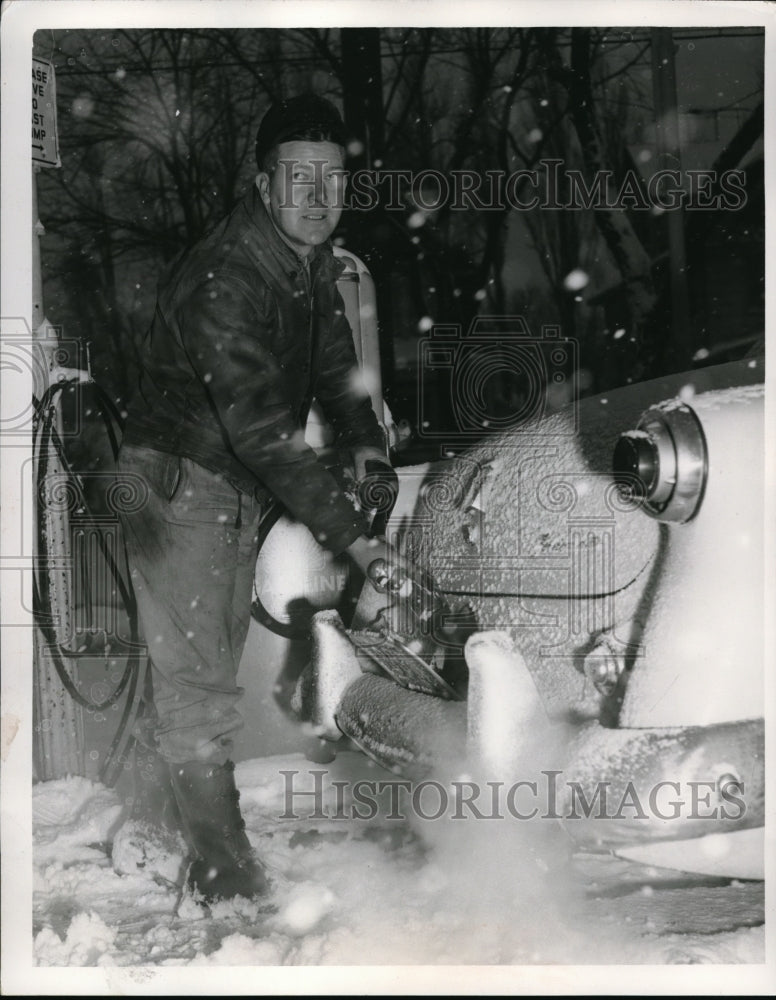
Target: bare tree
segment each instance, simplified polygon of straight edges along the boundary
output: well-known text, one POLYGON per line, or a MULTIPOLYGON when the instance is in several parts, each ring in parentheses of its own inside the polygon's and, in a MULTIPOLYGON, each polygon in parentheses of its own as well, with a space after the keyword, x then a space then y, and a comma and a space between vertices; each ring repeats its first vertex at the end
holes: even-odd
MULTIPOLYGON (((347 244, 366 259, 376 276, 384 342, 421 335, 429 320, 467 325, 478 312, 500 312, 526 296, 542 302, 569 334, 586 338, 590 366, 600 366, 600 351, 611 354, 605 379, 617 382, 634 360, 629 340, 603 344, 600 333, 590 334, 593 314, 566 289, 563 279, 576 268, 619 276, 628 333, 648 345, 659 296, 653 265, 665 242, 661 226, 647 213, 597 208, 573 212, 543 208, 516 213, 504 199, 504 181, 514 169, 541 169, 542 160, 555 159, 581 170, 590 186, 601 173, 614 190, 627 171, 638 177, 626 141, 636 107, 649 117, 651 101, 639 89, 647 42, 619 42, 617 34, 593 29, 480 28, 384 29, 355 58, 338 29, 89 31, 55 33, 63 169, 39 176, 39 204, 47 235, 43 247, 49 307, 72 333, 93 341, 98 374, 125 399, 140 338, 150 318, 160 268, 229 211, 252 180, 254 128, 265 108, 279 97, 311 89, 338 102, 362 79, 370 89, 369 136, 353 164, 415 176, 432 171, 451 181, 456 171, 467 170, 482 180, 486 205, 472 199, 464 206, 443 198, 436 209, 419 208, 407 187, 402 210, 386 209, 389 193, 383 183, 374 209, 345 219, 347 244), (515 226, 526 224, 536 259, 530 279, 511 273, 515 226)), ((728 151, 728 160, 763 127, 755 117, 728 151)), ((48 57, 49 32, 37 53, 48 57)), ((702 220, 695 215, 690 225, 700 234, 702 220)), ((689 247, 703 243, 690 232, 689 247)))
MULTIPOLYGON (((43 244, 49 299, 68 299, 68 329, 93 343, 95 364, 101 378, 126 399, 133 373, 133 359, 153 305, 154 288, 161 267, 231 209, 253 173, 253 126, 267 102, 267 90, 235 57, 236 33, 217 30, 209 33, 165 30, 157 31, 116 31, 109 40, 95 32, 63 33, 58 39, 58 95, 63 168, 40 175, 39 206, 49 238, 43 244)), ((245 61, 253 67, 258 43, 270 45, 275 36, 256 33, 246 38, 245 61)), ((277 56, 270 51, 261 61, 269 78, 277 56)))

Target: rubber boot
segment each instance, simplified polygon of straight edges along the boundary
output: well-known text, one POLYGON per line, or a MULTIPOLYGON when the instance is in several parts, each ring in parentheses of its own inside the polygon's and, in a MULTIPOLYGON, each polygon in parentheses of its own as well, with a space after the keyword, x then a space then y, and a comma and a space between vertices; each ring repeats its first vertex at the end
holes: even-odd
POLYGON ((113 868, 120 874, 143 874, 175 884, 180 877, 186 852, 186 845, 183 838, 182 821, 172 783, 169 764, 154 750, 138 741, 135 745, 134 760, 134 792, 128 816, 113 836, 112 853, 113 868))
POLYGON ((270 887, 263 867, 255 855, 245 832, 245 825, 239 806, 239 796, 234 779, 234 764, 229 760, 225 765, 197 762, 171 765, 172 783, 183 820, 184 830, 193 857, 188 876, 189 889, 207 902, 238 896, 250 897, 266 894, 270 887))

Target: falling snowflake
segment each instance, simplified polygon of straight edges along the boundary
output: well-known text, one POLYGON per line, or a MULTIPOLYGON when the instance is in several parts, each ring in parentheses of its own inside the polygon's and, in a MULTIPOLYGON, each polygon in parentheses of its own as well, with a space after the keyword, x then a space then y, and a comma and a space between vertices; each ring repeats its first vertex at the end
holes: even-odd
POLYGON ((89 94, 82 94, 75 98, 71 107, 72 114, 76 117, 81 118, 87 118, 93 113, 95 105, 94 99, 89 94))
POLYGON ((567 274, 563 281, 563 286, 566 291, 578 291, 584 288, 589 283, 589 276, 584 270, 577 268, 567 274))

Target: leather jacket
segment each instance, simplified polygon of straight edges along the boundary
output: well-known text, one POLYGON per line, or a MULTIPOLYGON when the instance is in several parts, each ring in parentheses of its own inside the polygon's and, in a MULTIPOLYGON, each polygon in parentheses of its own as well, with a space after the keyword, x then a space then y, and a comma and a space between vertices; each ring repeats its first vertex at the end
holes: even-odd
POLYGON ((337 434, 337 447, 383 446, 383 435, 359 376, 351 330, 335 283, 344 266, 334 257, 329 242, 313 249, 305 262, 280 238, 255 186, 228 217, 198 243, 178 257, 160 286, 154 319, 142 347, 142 367, 139 388, 129 410, 124 441, 192 459, 263 501, 273 496, 327 548, 341 553, 365 527, 334 479, 304 440, 304 426, 312 398, 316 397, 337 434))

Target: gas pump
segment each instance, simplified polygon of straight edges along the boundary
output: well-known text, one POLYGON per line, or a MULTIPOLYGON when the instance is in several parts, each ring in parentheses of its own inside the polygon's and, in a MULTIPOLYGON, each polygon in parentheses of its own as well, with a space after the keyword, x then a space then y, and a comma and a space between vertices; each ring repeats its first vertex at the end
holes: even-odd
MULTIPOLYGON (((396 447, 396 429, 382 395, 382 385, 376 299, 374 282, 365 264, 355 255, 338 247, 334 247, 334 256, 345 264, 346 269, 338 279, 337 286, 344 302, 346 315, 352 330, 356 354, 372 404, 373 409, 386 437, 387 445, 396 447)), ((308 417, 305 439, 309 445, 318 451, 332 445, 334 438, 333 430, 327 423, 318 403, 314 400, 308 417)))
POLYGON ((37 174, 41 169, 61 167, 58 149, 54 66, 34 58, 32 74, 33 99, 32 156, 33 291, 30 320, 23 319, 27 336, 15 346, 26 351, 33 378, 32 477, 33 547, 34 667, 33 671, 34 773, 39 781, 91 773, 110 785, 114 782, 130 737, 131 724, 141 700, 145 656, 139 639, 133 593, 122 573, 115 512, 99 519, 92 514, 86 499, 83 479, 71 467, 67 455, 63 400, 73 393, 77 406, 82 392, 88 392, 104 422, 115 458, 123 421, 113 401, 92 380, 87 352, 83 365, 77 341, 65 341, 44 315, 39 240, 44 232, 37 210, 37 174), (108 721, 107 709, 116 709, 117 726, 110 726, 109 745, 86 761, 86 712, 96 721, 108 721), (79 600, 94 582, 105 606, 79 608, 79 600), (125 612, 125 633, 121 638, 115 630, 118 606, 125 612))

